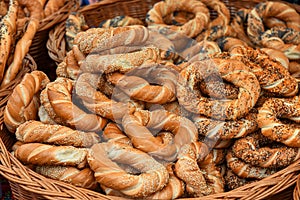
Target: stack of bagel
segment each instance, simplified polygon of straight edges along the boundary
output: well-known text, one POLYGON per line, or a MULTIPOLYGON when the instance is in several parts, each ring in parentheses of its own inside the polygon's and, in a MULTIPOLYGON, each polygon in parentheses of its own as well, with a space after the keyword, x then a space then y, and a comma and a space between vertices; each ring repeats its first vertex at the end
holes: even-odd
POLYGON ((8 101, 4 116, 5 125, 11 133, 15 134, 18 141, 13 148, 13 154, 25 165, 47 177, 63 181, 74 185, 125 198, 170 199, 185 197, 201 197, 234 189, 251 182, 260 180, 288 166, 300 158, 300 135, 299 131, 300 111, 299 89, 297 77, 300 59, 300 14, 295 10, 282 2, 264 2, 249 10, 240 10, 231 19, 229 10, 222 1, 190 0, 167 0, 156 3, 147 14, 144 21, 127 16, 121 16, 101 22, 97 28, 89 28, 79 13, 72 14, 67 21, 66 36, 69 50, 63 62, 58 65, 56 70, 57 78, 51 82, 44 72, 36 71, 26 74, 21 82, 14 90, 8 101), (211 10, 217 11, 217 17, 210 17, 211 10))

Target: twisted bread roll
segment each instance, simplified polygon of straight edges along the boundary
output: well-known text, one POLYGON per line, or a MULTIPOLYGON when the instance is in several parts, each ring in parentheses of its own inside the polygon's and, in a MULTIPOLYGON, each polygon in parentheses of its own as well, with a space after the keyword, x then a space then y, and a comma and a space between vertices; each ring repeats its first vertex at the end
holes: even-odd
POLYGON ((165 24, 172 25, 181 26, 188 22, 188 21, 193 19, 195 16, 194 14, 186 11, 182 11, 178 10, 180 11, 175 11, 169 14, 164 17, 163 18, 163 22, 164 20, 165 24))
POLYGON ((63 61, 59 64, 58 65, 56 69, 56 74, 58 77, 62 77, 69 78, 75 80, 77 79, 78 75, 80 72, 80 66, 83 61, 84 61, 85 57, 79 50, 77 45, 73 45, 71 50, 68 52, 67 53, 63 61))
POLYGON ((7 102, 4 113, 4 122, 6 126, 10 132, 14 133, 17 127, 24 122, 31 119, 36 119, 39 105, 39 101, 37 96, 40 91, 48 84, 49 80, 47 76, 44 72, 40 71, 33 71, 33 72, 25 74, 22 80, 14 89, 12 93, 7 102))
POLYGON ((232 51, 230 50, 238 46, 246 47, 248 46, 247 43, 242 40, 236 38, 230 37, 220 37, 222 38, 218 38, 216 41, 222 51, 232 51))
POLYGON ((166 111, 162 110, 155 110, 151 112, 144 110, 139 110, 132 114, 128 114, 123 117, 122 121, 122 125, 126 134, 131 140, 134 147, 143 151, 158 158, 163 159, 169 161, 174 161, 181 146, 197 140, 198 136, 197 129, 191 121, 186 118, 178 116, 166 111), (154 137, 152 133, 147 129, 150 128, 158 131, 163 130, 172 132, 174 135, 173 142, 165 143, 160 137, 154 137))
POLYGON ((89 189, 95 189, 97 185, 97 183, 95 179, 93 171, 91 169, 87 168, 80 170, 74 167, 64 166, 51 166, 45 165, 43 166, 37 166, 35 167, 35 171, 40 174, 49 178, 50 178, 68 183, 77 186, 89 189))
POLYGON ((45 144, 37 143, 27 143, 29 144, 24 144, 18 147, 15 151, 15 155, 17 159, 26 164, 41 165, 46 165, 75 166, 79 168, 84 168, 87 163, 86 157, 87 155, 87 150, 85 149, 76 148, 71 146, 54 146, 45 144))
POLYGON ((117 54, 113 55, 103 55, 91 54, 87 56, 85 60, 82 64, 81 66, 81 70, 85 72, 96 73, 111 73, 117 71, 122 72, 120 73, 125 73, 129 71, 145 64, 158 62, 160 59, 159 54, 159 50, 155 47, 145 47, 138 51, 130 53, 117 54))
POLYGON ((297 122, 298 123, 300 119, 299 116, 300 116, 299 97, 297 96, 289 99, 271 98, 265 102, 261 108, 260 108, 257 116, 258 124, 261 129, 261 133, 268 138, 275 141, 283 143, 288 146, 293 147, 300 147, 300 139, 299 128, 297 124, 292 124, 291 122, 285 123, 280 120, 280 118, 286 118, 297 122))
POLYGON ((175 164, 175 172, 178 177, 185 182, 186 186, 186 190, 189 195, 193 197, 198 197, 205 196, 213 193, 212 188, 208 186, 202 172, 201 171, 197 163, 198 160, 203 160, 209 152, 208 148, 204 143, 198 142, 192 142, 194 143, 184 145, 180 150, 177 161, 175 164))
POLYGON ((167 28, 189 37, 193 37, 197 35, 208 25, 209 17, 209 11, 203 3, 199 1, 193 0, 185 0, 181 1, 171 0, 165 0, 167 1, 162 1, 155 4, 152 9, 149 10, 146 16, 146 21, 149 26, 158 26, 167 28), (164 17, 173 12, 179 10, 185 11, 193 13, 195 17, 183 25, 182 26, 168 25, 163 21, 164 17))
POLYGON ((16 0, 10 0, 8 11, 8 12, 3 15, 3 19, 1 16, 0 29, 0 36, 1 34, 0 41, 0 50, 1 54, 0 59, 0 81, 1 83, 3 77, 6 66, 7 60, 9 56, 11 47, 12 43, 13 45, 14 36, 16 33, 17 9, 18 11, 18 1, 16 0))
POLYGON ((175 95, 177 75, 176 71, 169 68, 165 66, 161 65, 153 64, 155 65, 148 65, 132 70, 124 75, 120 73, 114 73, 107 76, 108 81, 120 89, 127 94, 130 98, 151 103, 164 104, 164 103, 171 102, 175 100, 175 95), (157 84, 155 85, 149 85, 151 84, 157 84))
POLYGON ((199 60, 203 60, 207 58, 215 53, 220 53, 221 51, 217 44, 218 43, 216 43, 212 41, 208 41, 204 40, 205 41, 198 42, 194 45, 186 49, 179 54, 184 58, 184 59, 189 61, 190 62, 196 61, 199 60))
POLYGON ((242 8, 238 10, 233 17, 232 21, 231 21, 230 25, 236 34, 236 37, 240 39, 242 41, 246 42, 248 46, 253 47, 255 46, 250 39, 247 34, 247 26, 243 26, 247 24, 248 16, 248 15, 251 10, 251 9, 242 8))
POLYGON ((131 17, 130 16, 120 15, 122 16, 117 16, 113 18, 101 21, 99 25, 99 28, 119 27, 135 25, 143 25, 143 23, 140 19, 131 17))
POLYGON ((273 169, 265 168, 253 166, 246 163, 242 161, 234 155, 232 151, 228 151, 226 157, 227 165, 237 176, 241 178, 245 178, 262 179, 267 177, 277 172, 275 171, 277 170, 273 169))
POLYGON ((300 15, 291 7, 281 2, 262 2, 257 5, 254 9, 252 9, 248 16, 248 24, 247 31, 248 35, 252 42, 256 44, 261 44, 261 42, 260 38, 261 34, 265 32, 263 21, 262 19, 268 17, 275 17, 281 20, 286 22, 287 27, 295 30, 296 31, 300 31, 300 27, 299 23, 300 19, 300 15))
POLYGON ((118 124, 109 122, 111 123, 108 123, 103 132, 103 134, 102 136, 105 141, 108 141, 119 142, 123 144, 131 145, 132 146, 130 139, 125 135, 118 125, 118 124))
POLYGON ((225 3, 219 0, 199 0, 203 3, 209 8, 217 12, 218 16, 209 22, 209 24, 208 28, 212 29, 217 26, 225 26, 229 24, 230 20, 230 12, 228 8, 225 4, 225 3))
POLYGON ((268 17, 264 19, 264 25, 268 28, 270 29, 274 27, 280 27, 287 28, 286 23, 282 20, 279 19, 275 17, 268 17))
POLYGON ((131 197, 138 198, 144 197, 154 193, 165 187, 169 179, 169 175, 167 169, 147 154, 141 151, 124 144, 108 142, 109 143, 100 143, 93 146, 89 152, 88 157, 88 162, 91 168, 95 173, 95 177, 98 182, 106 187, 118 190, 124 194, 131 197), (140 175, 133 175, 129 174, 116 164, 115 162, 127 164, 140 171, 140 175))
POLYGON ((98 132, 102 130, 106 124, 107 120, 96 115, 87 113, 72 102, 72 96, 73 84, 72 80, 66 78, 58 77, 55 81, 48 84, 46 88, 45 88, 41 97, 41 101, 46 110, 51 118, 56 122, 60 124, 68 126, 72 128, 81 130, 98 132))
POLYGON ((36 142, 53 144, 58 145, 65 145, 79 147, 89 147, 95 144, 100 142, 100 137, 96 133, 92 132, 85 132, 74 130, 64 126, 56 125, 44 124, 38 121, 30 120, 20 125, 17 129, 15 134, 17 139, 25 143, 32 143, 36 142))
POLYGON ((267 139, 259 132, 253 134, 246 136, 248 137, 238 139, 233 145, 232 148, 233 153, 239 158, 243 160, 243 161, 252 165, 257 166, 269 168, 278 168, 285 167, 289 165, 300 157, 300 148, 290 148, 285 146, 272 148, 268 147, 262 147, 262 146, 272 142, 267 139))
POLYGON ((265 54, 258 49, 255 50, 249 47, 237 47, 232 49, 230 53, 230 58, 233 59, 239 60, 246 64, 249 68, 251 72, 255 74, 262 88, 268 92, 275 94, 279 96, 283 96, 287 97, 290 96, 294 96, 298 91, 298 85, 296 79, 291 76, 286 68, 285 68, 279 63, 273 60, 271 60, 267 54, 265 54))
POLYGON ((139 46, 144 44, 149 37, 149 33, 147 28, 143 26, 139 25, 135 25, 131 26, 112 28, 107 28, 109 29, 101 28, 91 28, 86 31, 77 34, 74 40, 74 44, 78 44, 79 50, 85 54, 88 54, 92 52, 99 52, 113 48, 119 46, 139 46))
POLYGON ((117 102, 114 100, 109 98, 104 94, 100 91, 97 90, 98 83, 100 78, 97 74, 82 73, 79 77, 76 82, 75 89, 76 93, 83 101, 84 106, 91 111, 103 117, 110 119, 114 121, 119 120, 127 113, 132 113, 135 109, 135 105, 129 101, 125 102, 117 102))
POLYGON ((38 110, 38 117, 41 122, 45 124, 57 124, 49 115, 43 105, 40 105, 40 106, 38 110))
MULTIPOLYGON (((71 13, 66 21, 66 32, 65 34, 67 46, 67 50, 73 49, 72 48, 74 42, 74 39, 79 32, 87 30, 89 28, 86 22, 84 17, 81 13, 77 12, 73 13, 71 13)), ((49 3, 46 5, 45 12, 46 12, 47 5, 51 2, 47 2, 49 3)), ((65 0, 62 0, 63 4, 65 0)))
POLYGON ((226 169, 226 173, 224 177, 225 182, 228 189, 231 190, 235 189, 242 186, 255 181, 255 180, 250 181, 249 179, 246 179, 238 177, 235 173, 231 172, 233 171, 229 169, 226 169))
POLYGON ((252 109, 256 102, 259 96, 260 90, 259 82, 253 73, 252 74, 242 62, 230 59, 226 60, 220 59, 210 59, 212 60, 197 61, 192 63, 186 68, 181 71, 178 79, 177 94, 179 103, 186 109, 191 112, 218 119, 222 119, 235 120, 242 117, 252 109), (201 95, 195 88, 197 83, 200 82, 213 74, 219 74, 225 80, 232 83, 238 87, 240 87, 240 92, 237 99, 226 101, 209 99, 201 95))
POLYGON ((58 11, 59 9, 63 7, 66 1, 64 0, 48 0, 47 4, 45 6, 44 13, 45 17, 47 17, 58 11))
POLYGON ((227 25, 224 26, 218 25, 216 26, 215 26, 210 29, 208 29, 196 37, 196 40, 199 42, 205 40, 215 41, 217 39, 221 37, 236 37, 236 34, 231 26, 227 25))
POLYGON ((265 53, 269 55, 268 56, 272 59, 275 60, 281 64, 281 65, 287 69, 289 69, 289 73, 290 72, 289 65, 289 59, 287 57, 282 51, 270 48, 261 48, 260 50, 265 53))
POLYGON ((158 191, 151 195, 146 197, 145 199, 176 199, 180 197, 184 194, 185 186, 183 182, 174 174, 173 165, 174 164, 168 164, 166 167, 169 173, 169 180, 167 184, 162 190, 158 191))
POLYGON ((22 63, 23 59, 28 52, 33 39, 36 32, 37 32, 40 20, 43 18, 43 5, 39 4, 41 3, 37 1, 25 0, 19 0, 19 4, 25 6, 26 6, 30 13, 30 20, 28 24, 25 32, 22 37, 17 43, 15 49, 13 60, 9 67, 7 69, 4 75, 4 77, 0 86, 0 88, 2 88, 16 77, 22 66, 22 63))
POLYGON ((234 121, 221 121, 208 118, 203 116, 197 115, 193 117, 193 120, 198 129, 198 133, 212 139, 215 138, 219 139, 226 140, 234 138, 239 138, 244 137, 250 133, 254 132, 258 129, 257 118, 257 113, 255 110, 251 110, 245 117, 234 121))
POLYGON ((202 94, 212 98, 219 99, 234 99, 238 98, 239 90, 239 88, 232 84, 223 82, 222 78, 219 76, 215 75, 211 75, 204 80, 200 82, 199 87, 200 90, 202 94))

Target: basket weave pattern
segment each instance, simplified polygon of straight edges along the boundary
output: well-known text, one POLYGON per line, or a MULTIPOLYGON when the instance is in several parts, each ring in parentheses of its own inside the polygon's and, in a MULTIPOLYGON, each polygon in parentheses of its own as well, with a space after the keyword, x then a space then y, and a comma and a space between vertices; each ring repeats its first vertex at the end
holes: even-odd
MULTIPOLYGON (((14 140, 13 135, 7 134, 3 128, 1 135, 4 136, 0 142, 0 174, 7 178, 10 182, 15 198, 20 199, 93 199, 122 199, 120 198, 107 196, 93 191, 80 188, 58 181, 46 178, 36 173, 24 166, 13 156, 9 152, 14 140)), ((260 181, 246 185, 232 191, 208 196, 200 199, 273 199, 274 195, 279 199, 291 199, 293 195, 295 199, 300 199, 300 159, 288 167, 260 181)), ((137 18, 144 19, 147 12, 157 0, 150 1, 150 0, 141 1, 135 0, 128 1, 124 0, 104 0, 96 4, 91 5, 79 10, 85 17, 87 22, 90 27, 97 26, 102 20, 111 18, 120 15, 129 15, 137 18)), ((49 55, 56 63, 60 63, 66 55, 65 30, 64 20, 67 18, 67 14, 65 13, 61 23, 49 32, 49 38, 47 45, 49 55)), ((230 8, 231 14, 235 13, 239 8, 246 7, 252 7, 260 1, 230 1, 224 0, 225 4, 230 8)), ((1 109, 0 117, 4 115, 1 109)), ((1 108, 5 106, 5 104, 1 104, 1 108)), ((8 93, 5 98, 9 95, 8 93)))

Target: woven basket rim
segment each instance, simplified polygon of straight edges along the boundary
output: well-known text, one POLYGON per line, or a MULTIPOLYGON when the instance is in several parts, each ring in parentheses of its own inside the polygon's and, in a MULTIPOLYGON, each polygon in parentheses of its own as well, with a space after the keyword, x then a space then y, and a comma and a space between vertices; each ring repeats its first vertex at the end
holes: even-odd
MULTIPOLYGON (((4 144, 1 139, 0 144, 0 161, 6 165, 0 165, 0 174, 9 180, 18 184, 25 190, 39 194, 50 199, 56 199, 55 197, 65 198, 66 199, 74 197, 79 197, 82 199, 96 198, 105 199, 121 199, 123 198, 109 196, 89 190, 81 188, 62 182, 43 177, 30 169, 25 167, 13 156, 8 152, 4 144)), ((235 199, 239 198, 244 199, 249 199, 249 194, 251 199, 260 199, 263 197, 267 197, 278 193, 290 186, 295 185, 298 180, 299 182, 298 174, 300 174, 300 159, 295 162, 284 169, 266 178, 254 183, 251 183, 228 192, 211 195, 201 198, 202 199, 235 199)), ((104 0, 94 4, 79 9, 79 12, 88 12, 95 9, 100 6, 122 2, 126 2, 126 0, 104 0)), ((49 50, 48 46, 50 39, 55 40, 59 39, 63 42, 64 38, 61 34, 65 35, 62 29, 63 23, 59 23, 55 28, 50 31, 47 47, 49 50), (60 36, 57 38, 53 37, 56 33, 60 36)), ((257 2, 262 2, 259 0, 253 0, 257 2)), ((57 62, 62 62, 59 60, 54 60, 57 62)), ((190 200, 194 198, 186 198, 190 200)))

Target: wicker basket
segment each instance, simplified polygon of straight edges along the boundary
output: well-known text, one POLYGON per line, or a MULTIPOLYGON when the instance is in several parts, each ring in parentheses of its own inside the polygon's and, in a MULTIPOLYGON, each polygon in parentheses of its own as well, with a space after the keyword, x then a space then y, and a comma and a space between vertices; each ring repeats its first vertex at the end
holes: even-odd
POLYGON ((64 6, 54 13, 40 21, 40 24, 37 32, 36 33, 31 45, 30 48, 29 52, 32 56, 40 69, 44 71, 45 68, 45 70, 54 64, 53 60, 49 57, 46 45, 49 35, 49 31, 55 27, 55 25, 56 25, 66 20, 67 17, 70 12, 79 8, 79 5, 78 0, 67 0, 64 6))
MULTIPOLYGON (((24 166, 13 156, 9 152, 14 139, 12 134, 6 134, 3 128, 2 140, 0 140, 0 174, 9 180, 15 199, 95 199, 123 199, 121 198, 108 196, 89 190, 72 186, 72 185, 46 178, 36 173, 24 166)), ((201 198, 202 199, 254 199, 282 199, 292 199, 293 195, 299 199, 300 179, 298 176, 300 173, 300 159, 298 161, 284 169, 262 180, 236 189, 229 192, 212 195, 201 198)), ((104 0, 99 3, 87 6, 79 10, 86 18, 89 26, 97 26, 100 21, 119 15, 128 15, 142 19, 144 19, 147 12, 157 0, 104 0)), ((65 32, 64 21, 49 32, 49 38, 47 45, 50 57, 57 63, 61 62, 66 54, 66 45, 64 37, 65 32)), ((232 15, 240 8, 245 7, 252 7, 260 1, 233 1, 223 0, 230 9, 232 15)), ((296 8, 299 12, 299 7, 296 8)))

